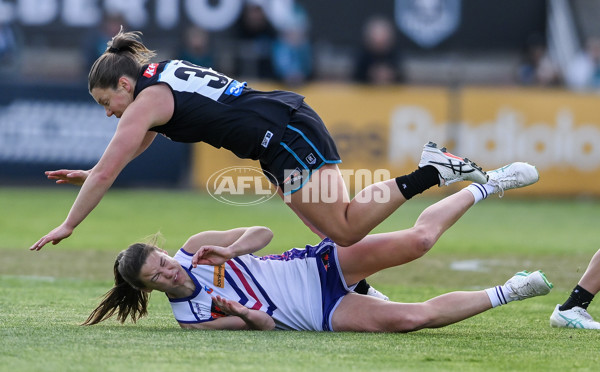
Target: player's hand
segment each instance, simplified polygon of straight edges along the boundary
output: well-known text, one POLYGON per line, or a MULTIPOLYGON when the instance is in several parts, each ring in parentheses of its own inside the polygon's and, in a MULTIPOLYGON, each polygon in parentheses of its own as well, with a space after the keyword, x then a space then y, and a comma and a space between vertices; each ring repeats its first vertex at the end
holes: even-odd
POLYGON ((192 266, 197 268, 197 265, 209 265, 218 266, 223 264, 227 261, 232 258, 230 252, 227 248, 219 246, 206 245, 199 248, 192 258, 192 266))
POLYGON ((237 301, 229 300, 217 295, 212 297, 213 300, 223 313, 230 315, 236 316, 243 317, 247 316, 249 312, 249 309, 245 307, 238 302, 237 301))
POLYGON ((60 169, 62 170, 46 171, 45 174, 49 180, 56 180, 56 184, 71 184, 81 186, 87 178, 90 172, 91 171, 78 170, 74 170, 60 169))
POLYGON ((72 233, 73 229, 65 226, 63 224, 53 230, 39 240, 35 244, 30 247, 30 250, 38 251, 45 245, 50 242, 54 245, 58 244, 62 240, 69 237, 72 233))

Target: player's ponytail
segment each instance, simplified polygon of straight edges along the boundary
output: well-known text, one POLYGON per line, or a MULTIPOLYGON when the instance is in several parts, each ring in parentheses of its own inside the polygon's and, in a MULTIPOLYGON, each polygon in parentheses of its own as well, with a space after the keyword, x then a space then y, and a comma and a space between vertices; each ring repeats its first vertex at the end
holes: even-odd
POLYGON ((90 70, 88 77, 88 88, 90 92, 95 87, 104 89, 109 88, 116 89, 120 76, 127 76, 136 80, 139 73, 143 65, 149 63, 151 58, 155 56, 155 52, 148 49, 141 41, 141 32, 124 32, 122 26, 120 30, 108 43, 106 51, 95 61, 90 70))
POLYGON ((113 288, 104 295, 101 302, 82 325, 93 325, 103 321, 111 317, 117 311, 117 319, 123 324, 129 315, 134 323, 140 318, 147 315, 147 309, 149 294, 141 289, 143 285, 139 279, 139 275, 141 268, 150 252, 155 249, 153 246, 142 244, 135 244, 119 254, 114 265, 114 271, 115 283, 113 288))

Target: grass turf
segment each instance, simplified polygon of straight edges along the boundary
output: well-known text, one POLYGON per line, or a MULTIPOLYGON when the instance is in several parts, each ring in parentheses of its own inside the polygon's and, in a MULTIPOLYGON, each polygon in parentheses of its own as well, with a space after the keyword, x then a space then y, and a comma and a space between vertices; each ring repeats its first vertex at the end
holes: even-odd
MULTIPOLYGON (((141 320, 137 325, 120 325, 113 321, 90 327, 77 326, 96 303, 96 297, 111 285, 105 281, 1 277, 0 302, 3 312, 0 330, 3 346, 0 352, 1 370, 12 371, 117 371, 130 370, 161 371, 174 369, 233 370, 302 371, 322 370, 341 371, 351 370, 380 371, 412 370, 481 371, 595 370, 600 359, 597 352, 600 341, 600 333, 549 328, 547 318, 556 300, 549 296, 496 309, 454 325, 439 329, 425 330, 409 334, 378 334, 306 332, 190 331, 180 330, 172 318, 166 299, 159 293, 151 298, 150 316, 141 320)), ((409 301, 419 301, 439 294, 440 288, 396 286, 384 288, 389 295, 409 301)))
MULTIPOLYGON (((151 190, 112 190, 72 237, 56 246, 48 246, 39 252, 28 252, 27 247, 63 220, 76 194, 76 188, 51 189, 0 188, 0 253, 2 257, 0 276, 0 371, 120 371, 130 369, 154 371, 179 368, 254 370, 437 370, 595 370, 599 361, 600 333, 549 328, 547 319, 556 303, 563 302, 599 246, 595 229, 598 201, 546 200, 512 200, 508 194, 503 200, 488 200, 475 207, 442 238, 430 253, 418 261, 374 275, 368 280, 394 300, 406 302, 421 301, 451 290, 478 289, 501 283, 517 270, 542 268, 557 287, 548 296, 508 305, 448 327, 407 334, 367 334, 351 333, 184 331, 177 327, 165 297, 157 292, 152 298, 148 316, 135 325, 120 325, 114 319, 93 327, 78 327, 96 305, 99 297, 111 287, 112 264, 117 253, 129 244, 159 230, 166 237, 165 248, 172 253, 193 233, 208 229, 220 229, 258 224, 272 227, 276 238, 264 253, 272 253, 314 242, 315 238, 281 202, 274 201, 255 207, 231 207, 219 203, 202 194, 151 190)), ((438 198, 420 198, 410 201, 379 227, 377 232, 410 227, 422 209, 438 198)), ((600 316, 592 303, 590 313, 600 316)))

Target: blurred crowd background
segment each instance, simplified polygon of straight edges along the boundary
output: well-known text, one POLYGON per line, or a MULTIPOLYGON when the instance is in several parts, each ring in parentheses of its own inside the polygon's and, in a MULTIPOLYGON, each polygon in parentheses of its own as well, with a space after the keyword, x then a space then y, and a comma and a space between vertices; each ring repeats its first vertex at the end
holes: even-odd
MULTIPOLYGON (((93 165, 113 133, 116 120, 97 130, 98 120, 106 119, 87 93, 88 69, 122 25, 126 31, 142 31, 145 44, 159 53, 156 60, 183 59, 212 68, 242 81, 263 83, 283 89, 301 90, 316 84, 326 84, 374 87, 441 87, 452 92, 463 87, 530 88, 595 95, 600 89, 600 2, 581 0, 514 0, 492 1, 468 0, 384 0, 378 1, 257 0, 0 0, 0 184, 40 181, 33 174, 44 168, 93 165)), ((164 177, 179 185, 190 179, 188 168, 193 159, 189 146, 169 147, 170 163, 164 166, 172 171, 172 162, 184 164, 181 172, 164 177)), ((146 156, 154 156, 153 165, 165 163, 162 143, 146 156)), ((460 120, 458 104, 447 115, 450 122, 460 120)), ((595 156, 600 144, 586 144, 589 157, 595 156)), ((136 179, 140 184, 149 181, 137 171, 136 179)), ((120 178, 127 183, 127 173, 120 178)), ((600 164, 593 164, 595 172, 600 164)), ((358 91, 364 97, 367 91, 358 91)))
POLYGON ((573 89, 598 89, 600 85, 600 27, 595 19, 600 13, 600 4, 594 1, 576 0, 510 0, 499 2, 468 0, 405 0, 324 2, 319 0, 148 0, 144 1, 78 0, 11 0, 0 3, 0 66, 3 79, 24 82, 46 82, 79 83, 86 78, 89 65, 106 49, 106 43, 123 24, 125 30, 142 30, 146 43, 164 59, 183 58, 240 78, 275 80, 294 86, 311 81, 350 81, 369 84, 510 84, 542 86, 566 86, 573 89))

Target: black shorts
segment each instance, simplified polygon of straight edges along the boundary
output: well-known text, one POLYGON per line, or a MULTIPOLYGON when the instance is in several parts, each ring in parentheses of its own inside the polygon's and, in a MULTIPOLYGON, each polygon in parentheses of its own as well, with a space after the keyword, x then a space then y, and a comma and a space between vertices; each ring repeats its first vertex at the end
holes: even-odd
POLYGON ((312 173, 326 164, 342 163, 333 139, 318 114, 304 102, 301 107, 292 114, 291 119, 284 132, 275 154, 268 163, 261 162, 261 166, 266 176, 275 185, 281 187, 285 194, 290 194, 300 189, 309 180, 312 173))

